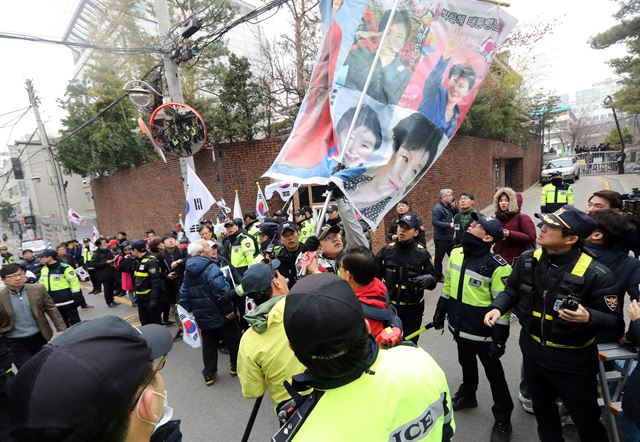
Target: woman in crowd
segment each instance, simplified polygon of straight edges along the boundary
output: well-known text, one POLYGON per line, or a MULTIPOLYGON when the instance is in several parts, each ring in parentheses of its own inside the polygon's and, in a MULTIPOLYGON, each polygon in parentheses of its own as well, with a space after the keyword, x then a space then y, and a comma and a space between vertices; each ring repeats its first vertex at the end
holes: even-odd
POLYGON ((535 225, 532 220, 528 215, 521 213, 521 207, 523 199, 521 192, 517 194, 514 190, 508 187, 498 189, 494 196, 495 212, 495 217, 503 224, 503 240, 496 243, 494 247, 494 252, 500 254, 508 263, 513 265, 516 258, 523 252, 531 248, 535 247, 536 233, 535 225))

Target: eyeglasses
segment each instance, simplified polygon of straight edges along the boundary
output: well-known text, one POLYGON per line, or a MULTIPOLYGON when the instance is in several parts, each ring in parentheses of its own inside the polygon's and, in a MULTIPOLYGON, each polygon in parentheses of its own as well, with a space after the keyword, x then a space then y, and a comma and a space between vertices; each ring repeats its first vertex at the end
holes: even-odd
POLYGON ((144 391, 155 377, 158 372, 164 368, 168 354, 164 354, 159 360, 157 364, 154 368, 150 376, 145 381, 142 388, 136 396, 135 400, 134 400, 130 409, 132 411, 135 407, 138 402, 144 391))
POLYGON ((26 275, 27 274, 22 272, 21 273, 17 273, 10 275, 8 275, 4 278, 17 278, 22 277, 26 275))

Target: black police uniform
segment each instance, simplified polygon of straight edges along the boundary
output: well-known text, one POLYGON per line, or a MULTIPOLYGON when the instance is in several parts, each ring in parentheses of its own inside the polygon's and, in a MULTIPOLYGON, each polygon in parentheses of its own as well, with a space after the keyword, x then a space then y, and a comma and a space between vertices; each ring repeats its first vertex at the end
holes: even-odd
MULTIPOLYGON (((393 235, 397 235, 397 227, 400 219, 402 215, 398 215, 397 217, 392 219, 387 235, 387 239, 391 242, 393 241, 393 235)), ((418 235, 416 239, 417 243, 421 244, 421 245, 426 247, 426 237, 424 228, 420 220, 420 230, 418 235)))
MULTIPOLYGON (((420 328, 424 309, 424 291, 415 287, 415 278, 424 275, 431 275, 435 277, 435 271, 431 261, 431 257, 426 248, 419 244, 414 240, 407 242, 398 242, 389 244, 380 250, 376 256, 377 266, 377 277, 384 282, 389 292, 391 302, 395 307, 402 322, 404 335, 407 336, 420 328)), ((418 336, 413 341, 417 342, 418 336)))
POLYGON ((538 435, 543 442, 562 440, 562 429, 556 401, 558 395, 562 399, 577 428, 582 441, 608 441, 606 432, 599 420, 600 412, 597 402, 597 385, 596 374, 598 370, 597 348, 595 341, 595 329, 615 328, 620 314, 615 277, 610 270, 598 263, 580 249, 574 249, 565 254, 550 255, 541 248, 536 251, 527 251, 520 256, 503 292, 491 305, 503 313, 514 308, 522 325, 520 344, 522 350, 525 379, 531 387, 531 397, 538 425, 538 435), (559 318, 557 310, 566 305, 568 295, 575 297, 591 313, 588 324, 568 322, 559 318))
POLYGON ((149 253, 145 253, 136 264, 134 272, 134 288, 138 305, 138 313, 141 326, 152 323, 162 325, 161 312, 159 303, 164 289, 164 277, 160 263, 156 255, 149 253))
POLYGON ((287 284, 290 290, 298 279, 296 267, 296 262, 299 256, 303 249, 303 245, 299 245, 296 251, 290 251, 283 246, 279 252, 276 257, 280 262, 280 266, 278 270, 284 277, 287 281, 287 284))

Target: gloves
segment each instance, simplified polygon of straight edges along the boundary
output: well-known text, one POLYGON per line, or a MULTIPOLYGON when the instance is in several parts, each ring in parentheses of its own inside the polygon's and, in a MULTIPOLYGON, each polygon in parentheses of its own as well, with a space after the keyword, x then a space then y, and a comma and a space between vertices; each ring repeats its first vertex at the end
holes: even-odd
POLYGON ((416 277, 412 279, 412 281, 417 289, 422 290, 431 290, 435 288, 437 284, 437 281, 435 277, 429 274, 425 275, 421 275, 416 277))
POLYGON ((314 252, 317 251, 319 246, 320 242, 316 236, 314 235, 315 236, 310 236, 306 241, 304 247, 304 251, 310 251, 314 252))
POLYGON ((342 198, 344 197, 344 193, 342 191, 334 182, 330 182, 327 186, 327 191, 331 191, 332 193, 333 198, 338 199, 338 198, 342 198))
POLYGON ((442 330, 444 327, 444 321, 447 316, 447 302, 450 301, 446 298, 441 297, 438 301, 438 305, 436 307, 436 311, 433 315, 433 327, 437 330, 442 330))
POLYGON ((491 358, 498 359, 503 355, 504 355, 506 347, 505 343, 502 343, 493 341, 490 345, 489 350, 489 355, 491 358))

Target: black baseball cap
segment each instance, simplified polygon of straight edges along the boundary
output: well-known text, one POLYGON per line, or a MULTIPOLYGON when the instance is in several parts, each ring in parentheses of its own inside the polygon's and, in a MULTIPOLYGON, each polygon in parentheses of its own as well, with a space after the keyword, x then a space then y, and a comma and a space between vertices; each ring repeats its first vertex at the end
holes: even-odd
POLYGON ((499 220, 493 217, 485 217, 477 212, 471 212, 471 219, 477 222, 481 225, 488 235, 492 236, 494 243, 503 239, 503 226, 499 220))
POLYGON ((260 235, 264 235, 271 236, 276 234, 278 230, 278 224, 273 222, 264 222, 260 224, 259 229, 259 233, 260 235))
POLYGON ((286 230, 294 231, 298 231, 297 225, 292 222, 288 221, 281 224, 279 229, 279 233, 280 237, 286 230))
POLYGON ((406 224, 411 228, 416 229, 420 229, 421 224, 418 218, 415 214, 410 213, 406 213, 399 218, 398 224, 402 223, 406 224))
POLYGON ((339 233, 341 228, 337 225, 324 224, 321 228, 319 233, 317 236, 319 241, 327 238, 325 237, 331 233, 339 233))
POLYGON ((11 432, 28 429, 53 428, 70 431, 63 440, 68 441, 84 441, 94 439, 112 419, 115 411, 131 407, 137 391, 145 383, 145 376, 149 374, 151 361, 168 353, 172 346, 172 337, 169 331, 161 325, 149 324, 137 329, 119 317, 107 316, 79 323, 71 327, 48 343, 21 368, 16 377, 9 395, 11 432))
POLYGON ((249 296, 253 293, 261 293, 266 291, 271 285, 275 270, 280 266, 280 262, 278 259, 274 259, 268 264, 262 263, 254 264, 247 269, 241 281, 243 293, 249 296))
POLYGON ((599 226, 596 222, 584 212, 570 205, 565 205, 553 213, 544 214, 540 213, 535 214, 535 217, 539 219, 544 223, 552 227, 561 228, 565 228, 571 231, 581 238, 586 238, 599 226))
POLYGON ((297 282, 286 297, 284 315, 284 325, 286 334, 295 353, 313 359, 334 359, 348 352, 354 342, 367 332, 364 321, 364 316, 362 308, 353 291, 346 281, 334 274, 325 273, 309 275, 297 282))
POLYGON ((327 207, 327 213, 332 213, 338 211, 338 209, 337 205, 333 204, 332 204, 327 207))
POLYGON ((131 247, 134 251, 135 250, 143 252, 147 250, 147 245, 145 241, 143 240, 135 240, 131 243, 131 247))
POLYGON ((229 226, 234 225, 236 224, 234 220, 232 219, 226 219, 224 223, 224 227, 228 227, 229 226))
POLYGON ((58 257, 58 254, 56 249, 48 248, 39 253, 39 258, 46 257, 51 257, 55 259, 59 258, 58 257))
POLYGON ((274 217, 285 217, 286 219, 286 212, 281 209, 279 209, 274 213, 274 217))

